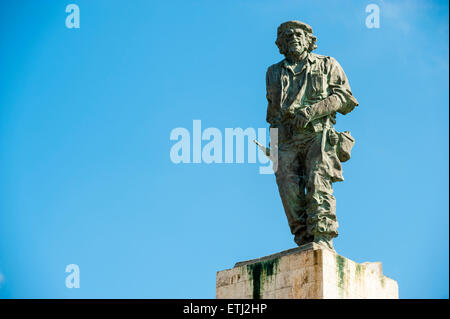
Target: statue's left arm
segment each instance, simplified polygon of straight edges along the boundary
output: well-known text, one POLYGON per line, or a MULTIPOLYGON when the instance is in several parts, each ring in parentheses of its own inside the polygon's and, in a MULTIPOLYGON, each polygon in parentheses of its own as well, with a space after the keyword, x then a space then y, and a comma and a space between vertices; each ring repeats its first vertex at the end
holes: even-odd
POLYGON ((327 75, 328 89, 327 88, 328 97, 320 101, 301 110, 302 115, 310 122, 316 119, 338 112, 344 115, 352 111, 358 104, 357 100, 352 94, 348 80, 342 68, 336 60, 330 57, 328 62, 329 70, 327 75))

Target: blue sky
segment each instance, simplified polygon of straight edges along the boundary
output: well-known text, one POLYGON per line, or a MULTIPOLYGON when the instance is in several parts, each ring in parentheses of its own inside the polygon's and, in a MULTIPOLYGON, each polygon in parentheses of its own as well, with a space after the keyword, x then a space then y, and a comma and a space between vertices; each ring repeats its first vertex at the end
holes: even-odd
POLYGON ((449 298, 448 97, 448 1, 298 1, 121 1, 117 0, 29 1, 2 1, 0 5, 0 287, 0 298, 215 298, 215 271, 233 267, 235 262, 258 257, 294 247, 273 175, 258 174, 259 164, 173 164, 170 159, 170 132, 178 126, 192 130, 193 119, 201 119, 203 128, 266 128, 265 72, 268 66, 282 59, 274 43, 278 24, 292 18, 311 24, 318 39, 316 53, 334 56, 344 68, 360 106, 347 116, 338 116, 337 130, 350 130, 356 141, 351 160, 343 165, 345 182, 334 184, 340 235, 334 242, 337 252, 357 262, 382 261, 384 274, 398 281, 401 298, 449 298), (80 29, 65 28, 65 6, 72 2, 80 6, 80 29), (380 29, 367 29, 365 6, 370 3, 379 4, 381 11, 380 29), (65 288, 65 266, 74 263, 80 266, 80 289, 65 288))

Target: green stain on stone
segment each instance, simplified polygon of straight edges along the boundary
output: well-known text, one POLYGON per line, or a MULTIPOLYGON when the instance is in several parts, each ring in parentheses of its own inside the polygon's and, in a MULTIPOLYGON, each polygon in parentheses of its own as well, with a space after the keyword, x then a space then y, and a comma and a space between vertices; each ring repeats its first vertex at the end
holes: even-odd
POLYGON ((359 264, 357 264, 356 267, 355 271, 356 273, 356 280, 361 280, 361 274, 363 270, 361 265, 359 264))
POLYGON ((336 261, 338 277, 338 287, 341 288, 341 293, 343 292, 344 286, 345 267, 346 263, 345 258, 339 255, 336 255, 336 261))
POLYGON ((380 277, 381 286, 384 288, 385 284, 384 277, 382 274, 380 277))
POLYGON ((269 277, 273 276, 277 271, 279 260, 279 258, 269 260, 260 262, 247 265, 247 271, 249 275, 250 281, 252 282, 253 292, 253 299, 260 299, 262 294, 264 281, 269 277))

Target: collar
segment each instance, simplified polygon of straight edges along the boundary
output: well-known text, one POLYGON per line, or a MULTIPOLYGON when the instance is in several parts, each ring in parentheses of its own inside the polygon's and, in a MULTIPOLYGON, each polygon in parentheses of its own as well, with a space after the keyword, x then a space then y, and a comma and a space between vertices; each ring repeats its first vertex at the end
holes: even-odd
MULTIPOLYGON (((304 59, 308 62, 312 64, 316 62, 316 58, 310 53, 308 53, 307 57, 304 59)), ((282 66, 287 69, 291 69, 291 68, 288 64, 287 60, 285 58, 282 62, 282 66)))
POLYGON ((307 59, 310 63, 314 63, 316 62, 316 58, 310 53, 308 53, 307 59))

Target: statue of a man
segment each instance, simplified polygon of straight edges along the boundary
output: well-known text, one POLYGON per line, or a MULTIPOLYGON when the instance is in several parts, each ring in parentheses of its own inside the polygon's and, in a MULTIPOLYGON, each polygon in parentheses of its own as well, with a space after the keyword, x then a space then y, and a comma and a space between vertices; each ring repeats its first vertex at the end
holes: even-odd
POLYGON ((335 199, 333 195, 332 182, 343 181, 341 162, 348 160, 354 141, 349 132, 338 133, 334 128, 336 112, 344 115, 352 111, 358 104, 352 93, 346 76, 342 68, 334 58, 311 53, 316 47, 316 38, 313 34, 311 26, 300 21, 287 21, 278 27, 276 43, 281 54, 285 56, 284 60, 269 67, 266 76, 267 97, 268 101, 267 120, 271 128, 278 128, 278 166, 275 173, 279 191, 290 228, 296 242, 299 246, 313 241, 334 250, 332 241, 338 234, 338 224, 335 212, 335 199))

